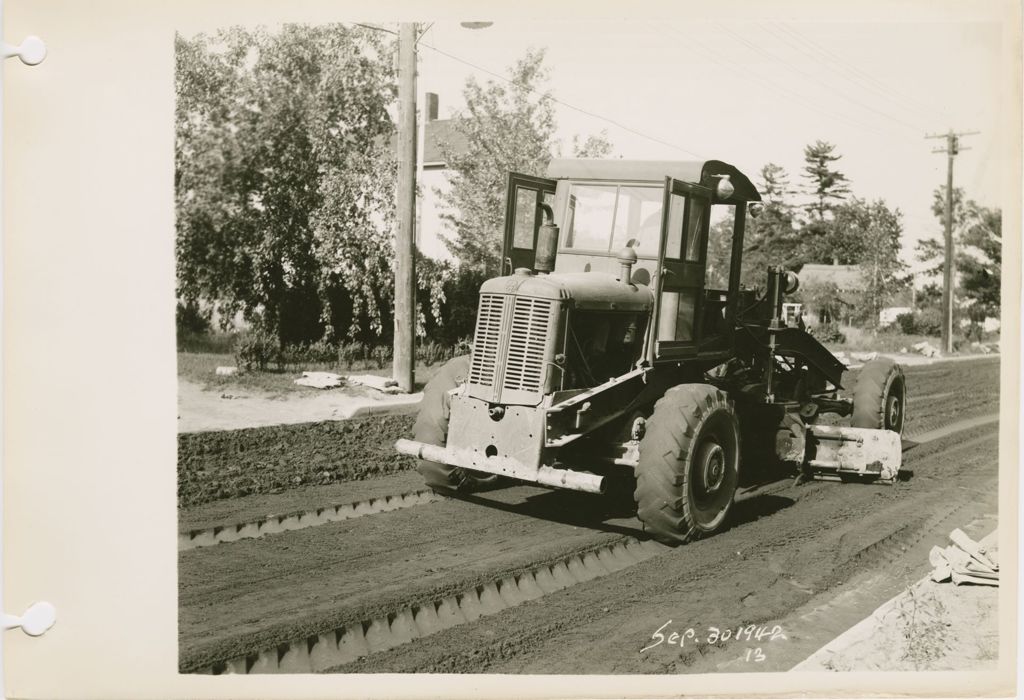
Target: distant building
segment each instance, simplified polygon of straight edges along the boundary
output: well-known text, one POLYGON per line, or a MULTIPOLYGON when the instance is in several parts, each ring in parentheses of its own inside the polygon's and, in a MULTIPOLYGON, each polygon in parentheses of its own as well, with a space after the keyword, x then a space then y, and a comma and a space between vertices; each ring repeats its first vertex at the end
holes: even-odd
POLYGON ((907 289, 899 292, 890 299, 886 307, 882 308, 879 314, 879 327, 882 328, 895 324, 897 318, 902 315, 913 313, 914 309, 914 293, 912 289, 907 289))
MULTIPOLYGON (((417 186, 415 233, 416 244, 421 253, 432 258, 450 260, 454 259, 443 242, 445 236, 451 237, 455 232, 440 218, 444 208, 436 190, 447 191, 450 187, 449 177, 451 170, 442 153, 442 144, 457 152, 463 152, 468 148, 465 136, 454 128, 455 119, 438 119, 439 97, 434 93, 425 93, 425 107, 418 120, 417 163, 417 186)), ((391 140, 393 150, 397 147, 397 136, 391 140)))
POLYGON ((831 284, 836 285, 839 300, 843 308, 839 318, 828 319, 826 310, 814 307, 813 301, 805 301, 802 309, 805 323, 812 326, 832 321, 849 323, 852 311, 862 302, 865 286, 859 265, 806 264, 799 270, 799 276, 802 287, 831 284))
MULTIPOLYGON (((865 300, 866 285, 860 265, 805 264, 799 272, 801 286, 832 284, 836 286, 842 309, 840 317, 831 320, 849 325, 854 312, 865 300)), ((894 295, 879 312, 879 326, 883 327, 893 324, 899 315, 913 312, 913 291, 905 290, 894 295)), ((804 320, 809 326, 827 322, 824 311, 813 307, 813 303, 805 302, 803 306, 804 320)))

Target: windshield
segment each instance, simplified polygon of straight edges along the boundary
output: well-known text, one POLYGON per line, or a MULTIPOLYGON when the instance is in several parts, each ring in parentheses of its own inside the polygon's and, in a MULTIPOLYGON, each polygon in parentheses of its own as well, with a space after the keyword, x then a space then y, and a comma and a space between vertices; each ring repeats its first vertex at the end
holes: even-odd
POLYGON ((631 240, 635 241, 634 248, 639 256, 657 257, 660 232, 663 191, 662 186, 622 185, 595 185, 574 183, 570 191, 569 202, 568 231, 565 237, 565 247, 582 251, 616 254, 631 240))

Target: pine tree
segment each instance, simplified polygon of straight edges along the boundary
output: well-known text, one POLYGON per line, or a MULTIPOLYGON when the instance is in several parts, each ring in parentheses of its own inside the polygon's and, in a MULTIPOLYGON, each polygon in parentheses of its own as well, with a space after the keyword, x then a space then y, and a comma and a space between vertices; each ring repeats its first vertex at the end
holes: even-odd
POLYGON ((819 139, 815 143, 805 146, 803 176, 807 183, 805 192, 813 199, 804 208, 821 222, 838 202, 843 200, 850 193, 849 182, 845 175, 831 166, 842 158, 834 153, 835 145, 819 139))

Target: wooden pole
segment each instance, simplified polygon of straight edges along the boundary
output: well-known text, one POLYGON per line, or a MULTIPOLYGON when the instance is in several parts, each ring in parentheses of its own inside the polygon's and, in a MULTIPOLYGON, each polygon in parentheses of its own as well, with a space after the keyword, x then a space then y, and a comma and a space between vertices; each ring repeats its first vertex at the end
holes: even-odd
POLYGON ((943 269, 943 286, 942 319, 943 323, 941 337, 942 350, 944 354, 952 354, 953 326, 953 271, 954 259, 952 231, 953 189, 953 164, 956 153, 957 137, 952 131, 948 134, 947 145, 948 160, 947 165, 947 185, 945 209, 945 263, 943 269))
POLYGON ((397 207, 394 323, 393 378, 403 392, 411 393, 414 388, 415 328, 415 237, 416 119, 416 24, 402 22, 399 29, 398 49, 399 53, 398 77, 397 174, 396 203, 397 207))
POLYGON ((946 149, 933 149, 934 153, 946 153, 948 158, 947 165, 947 182, 944 224, 945 233, 944 250, 942 314, 941 344, 943 353, 950 354, 953 350, 953 320, 955 269, 955 258, 952 228, 953 194, 953 165, 955 156, 962 150, 969 150, 969 147, 961 147, 959 142, 960 136, 977 135, 979 131, 963 132, 954 132, 951 128, 946 134, 927 134, 926 139, 941 138, 946 139, 946 149))

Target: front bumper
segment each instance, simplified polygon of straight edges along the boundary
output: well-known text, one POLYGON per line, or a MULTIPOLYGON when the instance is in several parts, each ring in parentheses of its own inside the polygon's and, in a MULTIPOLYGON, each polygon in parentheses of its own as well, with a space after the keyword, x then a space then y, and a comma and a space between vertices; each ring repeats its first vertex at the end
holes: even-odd
POLYGON ((509 458, 496 455, 491 457, 481 456, 479 452, 469 450, 438 446, 406 439, 399 439, 394 446, 399 453, 426 460, 486 473, 508 476, 517 479, 547 486, 593 493, 604 493, 604 477, 592 473, 553 468, 548 466, 529 467, 509 458))

